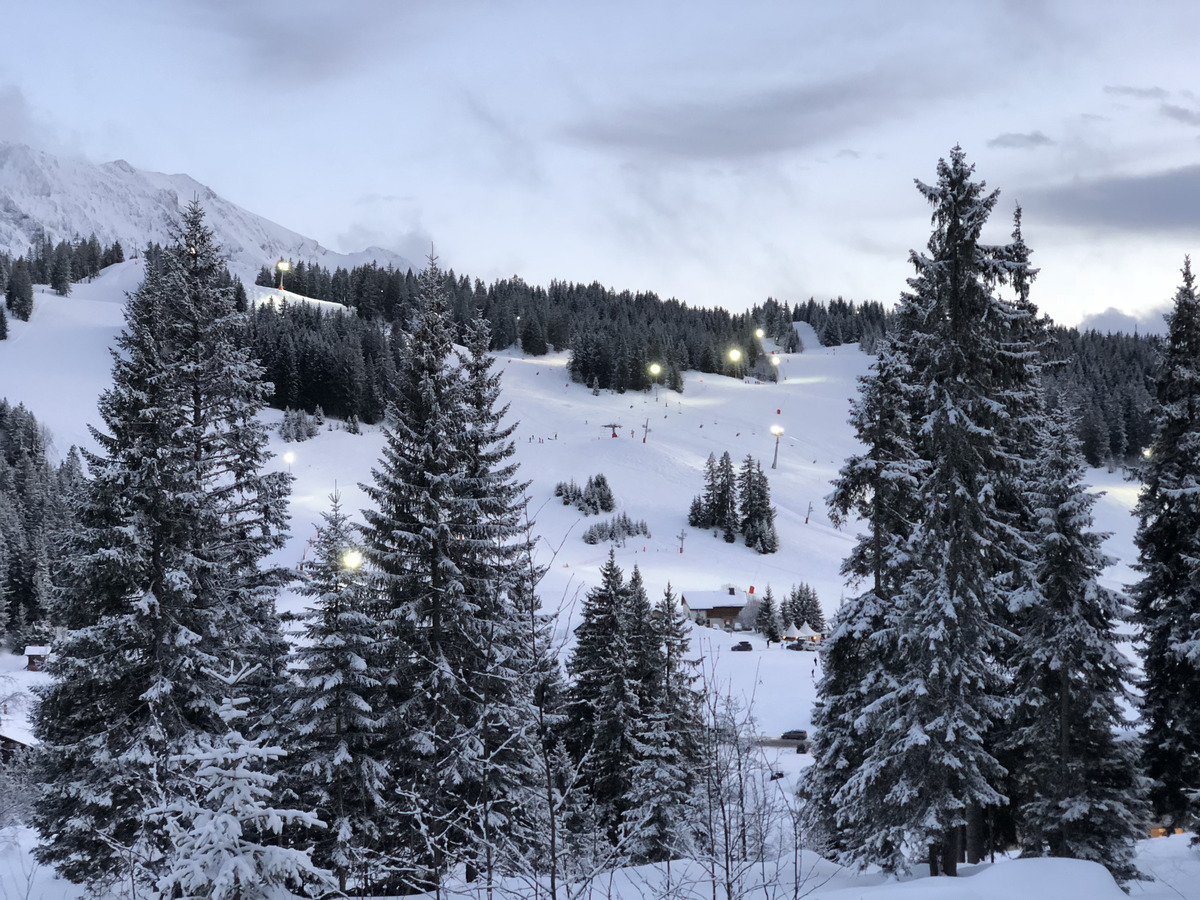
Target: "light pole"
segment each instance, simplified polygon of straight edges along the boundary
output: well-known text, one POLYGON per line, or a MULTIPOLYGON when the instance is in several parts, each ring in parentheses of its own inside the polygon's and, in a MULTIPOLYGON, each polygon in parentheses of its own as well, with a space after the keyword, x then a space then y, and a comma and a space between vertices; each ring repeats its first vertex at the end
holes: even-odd
POLYGON ((649 367, 649 373, 653 376, 655 388, 655 398, 656 404, 658 399, 658 381, 662 368, 660 364, 656 363, 652 363, 649 367))
POLYGON ((776 355, 772 355, 770 358, 772 365, 775 371, 775 382, 778 383, 779 381, 779 376, 778 372, 780 364, 780 358, 776 355))
POLYGON ((295 455, 292 451, 288 451, 283 455, 283 459, 288 466, 288 471, 290 475, 292 471, 292 464, 295 459, 295 455))
POLYGON ((784 431, 783 427, 777 424, 770 426, 770 431, 776 438, 774 457, 771 468, 776 470, 778 461, 779 445, 780 439, 784 431))
POLYGON ((279 280, 280 278, 279 288, 282 292, 284 289, 284 274, 290 270, 290 263, 281 257, 277 264, 277 269, 279 272, 279 280))

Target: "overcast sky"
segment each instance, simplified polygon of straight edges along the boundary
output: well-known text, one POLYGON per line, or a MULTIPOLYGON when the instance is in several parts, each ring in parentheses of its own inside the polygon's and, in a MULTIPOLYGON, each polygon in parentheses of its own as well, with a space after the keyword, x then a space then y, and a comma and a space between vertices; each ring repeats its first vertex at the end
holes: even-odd
POLYGON ((912 180, 933 181, 938 158, 960 143, 980 177, 1003 192, 987 238, 1006 241, 1015 202, 1024 206, 1024 234, 1042 268, 1033 299, 1064 324, 1113 307, 1138 317, 1171 300, 1185 253, 1200 253, 1200 69, 1194 47, 1200 31, 1200 2, 1059 2, 635 2, 526 2, 242 0, 26 0, 3 10, 4 49, 0 56, 0 137, 101 162, 122 157, 141 169, 189 174, 237 204, 343 251, 383 245, 420 260, 432 240, 444 265, 486 280, 517 273, 529 281, 584 280, 740 310, 767 297, 896 300, 910 272, 906 254, 929 239, 929 213, 912 180))

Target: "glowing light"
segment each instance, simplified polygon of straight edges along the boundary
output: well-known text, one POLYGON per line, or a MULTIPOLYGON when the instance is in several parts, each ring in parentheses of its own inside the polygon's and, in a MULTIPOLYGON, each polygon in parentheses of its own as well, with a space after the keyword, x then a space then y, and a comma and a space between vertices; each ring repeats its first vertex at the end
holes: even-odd
POLYGON ((775 424, 770 427, 771 434, 776 436, 777 438, 783 434, 784 430, 782 426, 775 424))
POLYGON ((777 368, 780 364, 780 360, 778 356, 771 356, 771 364, 777 368))
POLYGON ((1142 451, 1143 457, 1149 459, 1152 455, 1152 450, 1149 446, 1142 451))
POLYGON ((284 454, 283 457, 284 462, 290 466, 295 460, 295 454, 289 451, 284 454))
POLYGON ((363 562, 363 557, 360 551, 351 549, 342 556, 342 563, 345 568, 355 570, 359 568, 363 562))
POLYGON ((765 333, 762 328, 756 329, 756 334, 757 338, 762 339, 765 333))
POLYGON ((729 359, 735 363, 740 360, 741 356, 741 352, 738 348, 734 348, 729 351, 729 359))
POLYGON ((656 363, 652 363, 649 367, 649 373, 656 377, 661 373, 662 369, 660 364, 656 363))

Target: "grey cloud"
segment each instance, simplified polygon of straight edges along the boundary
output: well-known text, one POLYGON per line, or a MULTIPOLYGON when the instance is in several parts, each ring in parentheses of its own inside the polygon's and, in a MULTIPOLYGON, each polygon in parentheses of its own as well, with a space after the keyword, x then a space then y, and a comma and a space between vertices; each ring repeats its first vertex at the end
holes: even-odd
POLYGON ((536 185, 542 182, 543 176, 534 143, 523 129, 515 127, 511 121, 493 111, 481 98, 468 91, 463 91, 464 106, 472 118, 490 139, 483 144, 493 157, 499 172, 506 177, 515 177, 526 185, 536 185))
POLYGON ((0 141, 27 144, 53 150, 56 142, 50 139, 46 126, 37 119, 20 89, 11 85, 0 86, 0 141))
POLYGON ((257 79, 284 83, 290 86, 316 84, 342 77, 352 71, 373 66, 379 53, 389 49, 394 29, 389 26, 391 21, 407 18, 413 4, 403 2, 358 4, 339 6, 301 0, 268 0, 248 4, 241 0, 199 0, 206 12, 195 20, 239 46, 234 58, 240 71, 248 69, 257 79))
POLYGON ((1065 185, 1025 194, 1027 210, 1063 223, 1119 230, 1156 232, 1200 232, 1200 164, 1177 169, 1143 175, 1119 176, 1065 185))
POLYGON ((1113 95, 1134 97, 1140 99, 1162 100, 1168 97, 1168 91, 1160 87, 1139 87, 1123 85, 1106 85, 1103 89, 1105 93, 1113 95))
POLYGON ((988 147, 1007 149, 1027 149, 1054 144, 1053 140, 1040 131, 1036 131, 1028 133, 1008 133, 1002 134, 986 142, 988 147))
POLYGON ((1167 117, 1186 124, 1191 125, 1200 126, 1200 111, 1171 104, 1163 104, 1160 111, 1167 117))
POLYGON ((799 85, 733 97, 716 97, 667 103, 641 103, 614 111, 598 113, 568 128, 567 136, 584 144, 686 159, 747 159, 811 146, 846 133, 863 124, 904 114, 921 93, 900 71, 861 75, 815 84, 799 85))
POLYGON ((1102 333, 1114 333, 1165 334, 1167 330, 1164 316, 1170 309, 1169 304, 1146 310, 1134 316, 1111 307, 1102 312, 1085 315, 1078 327, 1081 330, 1095 330, 1102 333))

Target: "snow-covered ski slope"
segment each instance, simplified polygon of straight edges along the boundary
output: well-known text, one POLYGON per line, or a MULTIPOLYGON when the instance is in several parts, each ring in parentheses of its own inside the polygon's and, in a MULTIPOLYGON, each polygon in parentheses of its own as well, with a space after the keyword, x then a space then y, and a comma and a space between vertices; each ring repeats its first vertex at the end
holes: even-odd
MULTIPOLYGON (((564 353, 533 359, 513 350, 497 354, 510 421, 519 423, 514 437, 546 575, 539 590, 545 607, 561 610, 560 632, 567 641, 583 595, 593 584, 611 545, 585 545, 580 535, 599 518, 584 516, 552 495, 557 482, 604 473, 612 486, 618 510, 648 523, 651 533, 616 549, 617 561, 627 573, 637 564, 654 600, 669 582, 678 594, 733 585, 760 593, 770 586, 778 597, 802 580, 815 587, 829 616, 846 588, 838 570, 857 529, 831 527, 824 503, 830 480, 856 444, 847 420, 848 404, 871 360, 855 347, 821 348, 805 326, 803 353, 782 356, 778 385, 688 373, 684 392, 600 394, 569 381, 564 353), (768 557, 686 525, 688 503, 701 489, 704 460, 728 450, 737 465, 748 453, 763 462, 777 511, 781 551, 768 557), (782 425, 777 469, 770 468, 776 446, 770 425, 782 425)), ((39 290, 30 323, 10 321, 10 339, 0 343, 0 396, 26 404, 51 431, 59 456, 73 443, 95 446, 87 425, 97 425, 96 397, 110 381, 110 346, 122 326, 123 299, 141 280, 140 262, 130 262, 105 270, 94 282, 75 285, 67 299, 39 290)), ((768 648, 758 636, 695 629, 693 646, 718 684, 751 701, 759 732, 766 737, 809 726, 817 675, 815 654, 768 648), (730 653, 734 640, 750 639, 754 652, 730 653)), ((912 897, 1038 898, 1123 896, 1103 871, 1084 862, 1034 860, 965 868, 971 877, 884 884, 877 878, 822 869, 814 896, 895 900, 912 897)), ((298 564, 335 487, 348 510, 359 510, 365 501, 359 484, 369 480, 383 443, 378 427, 367 426, 361 436, 334 429, 302 444, 273 441, 273 466, 293 473, 292 537, 278 560, 298 564)), ((1114 588, 1133 580, 1132 508, 1137 487, 1108 472, 1092 471, 1093 485, 1108 492, 1097 506, 1098 529, 1112 533, 1105 548, 1118 561, 1105 575, 1114 588)), ((1200 861, 1179 838, 1147 842, 1140 857, 1160 880, 1132 886, 1133 897, 1200 897, 1200 861)), ((0 849, 0 896, 24 896, 29 855, 12 845, 0 849)), ((786 773, 779 787, 789 791, 808 756, 768 749, 774 767, 786 773)), ((77 889, 39 873, 33 898, 79 897, 77 889)), ((45 676, 22 672, 23 658, 0 653, 0 671, 27 687, 45 676)), ((13 710, 0 726, 11 734, 24 730, 23 711, 13 710)), ((281 607, 300 610, 300 598, 285 594, 281 607)), ((255 301, 279 294, 251 287, 255 301)), ((264 419, 277 424, 283 414, 268 409, 264 419)))

